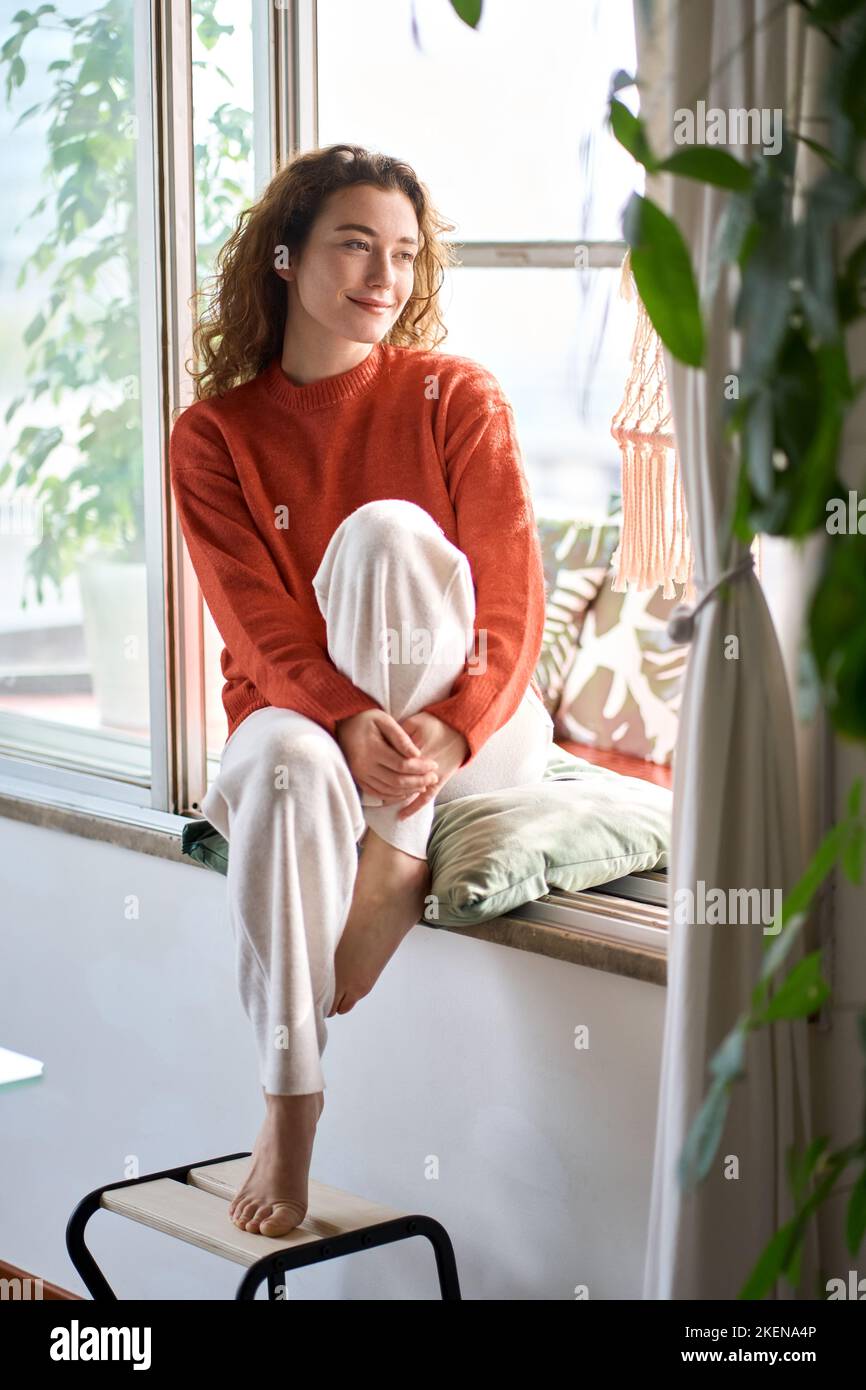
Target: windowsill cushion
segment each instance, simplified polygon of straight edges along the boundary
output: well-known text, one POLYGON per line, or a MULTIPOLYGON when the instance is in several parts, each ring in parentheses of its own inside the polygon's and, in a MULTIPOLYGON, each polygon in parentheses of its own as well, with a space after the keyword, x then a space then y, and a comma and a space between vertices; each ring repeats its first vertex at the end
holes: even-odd
MULTIPOLYGON (((430 926, 459 926, 483 923, 545 896, 553 888, 576 893, 631 874, 667 868, 672 798, 668 789, 597 766, 553 746, 541 784, 458 798, 436 809, 428 845, 431 874, 430 902, 423 920, 430 926)), ((182 830, 182 852, 223 874, 227 873, 229 847, 224 837, 204 818, 189 821, 182 830)))

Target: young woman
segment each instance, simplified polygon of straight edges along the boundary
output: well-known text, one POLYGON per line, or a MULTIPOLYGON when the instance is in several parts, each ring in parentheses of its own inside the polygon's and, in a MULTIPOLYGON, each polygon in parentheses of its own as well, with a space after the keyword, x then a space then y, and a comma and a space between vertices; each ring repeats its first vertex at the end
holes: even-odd
POLYGON ((437 297, 452 250, 426 190, 407 164, 354 146, 337 145, 299 155, 277 174, 221 251, 211 308, 196 325, 196 399, 173 424, 169 466, 179 518, 201 589, 225 645, 221 661, 229 736, 202 810, 230 842, 227 891, 242 1002, 255 1030, 266 1113, 248 1174, 228 1210, 236 1226, 271 1236, 284 1235, 304 1220, 313 1137, 324 1100, 325 1019, 349 1011, 371 988, 403 937, 422 917, 431 880, 426 851, 435 805, 459 796, 535 782, 543 777, 554 730, 533 677, 542 641, 545 595, 539 542, 511 407, 491 373, 472 360, 435 351, 444 336, 437 297))

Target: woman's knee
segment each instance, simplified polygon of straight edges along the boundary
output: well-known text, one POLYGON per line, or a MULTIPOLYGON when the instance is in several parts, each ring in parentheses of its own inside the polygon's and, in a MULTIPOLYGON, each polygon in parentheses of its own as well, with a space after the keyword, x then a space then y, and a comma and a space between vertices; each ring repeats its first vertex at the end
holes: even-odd
POLYGON ((397 548, 401 554, 405 554, 406 535, 425 537, 451 545, 443 530, 429 513, 419 505, 406 499, 380 499, 362 505, 353 511, 342 524, 347 530, 361 535, 364 543, 373 554, 392 548, 397 548))
POLYGON ((256 752, 253 778, 260 794, 289 792, 295 800, 307 801, 312 805, 323 798, 330 804, 335 798, 346 806, 356 826, 362 819, 360 798, 339 743, 321 726, 299 727, 296 722, 274 720, 263 732, 256 752))

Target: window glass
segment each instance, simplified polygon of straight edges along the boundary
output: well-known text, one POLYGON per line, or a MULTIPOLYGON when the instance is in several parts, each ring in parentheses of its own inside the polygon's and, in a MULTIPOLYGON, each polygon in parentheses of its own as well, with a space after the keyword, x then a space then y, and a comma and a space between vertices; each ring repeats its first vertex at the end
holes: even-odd
POLYGON ((17 12, 5 29, 0 68, 0 132, 6 172, 0 216, 0 750, 148 781, 150 732, 140 370, 142 346, 139 283, 138 183, 149 174, 149 142, 138 137, 149 118, 149 95, 132 6, 114 1, 97 6, 63 1, 17 12))
POLYGON ((462 268, 450 270, 446 296, 448 337, 439 350, 478 360, 493 372, 512 404, 537 516, 571 518, 579 506, 580 516, 604 518, 620 482, 620 451, 610 432, 612 417, 621 403, 627 378, 635 308, 619 297, 620 269, 462 268))
MULTIPOLYGON (((255 159, 252 0, 194 0, 192 44, 196 258, 197 286, 208 295, 217 253, 235 227, 238 215, 254 200, 257 174, 264 177, 268 172, 257 168, 255 159)), ((206 745, 209 758, 217 759, 226 739, 227 723, 221 696, 223 681, 220 663, 223 642, 205 602, 204 611, 206 718, 206 745)), ((266 90, 260 100, 267 102, 266 90)))
POLYGON ((534 7, 523 0, 498 0, 485 6, 477 31, 464 24, 445 0, 377 0, 375 10, 354 0, 318 0, 319 144, 347 142, 374 148, 408 160, 462 240, 617 240, 621 237, 620 212, 635 184, 637 165, 604 127, 611 74, 620 67, 635 70, 633 0, 548 0, 534 7))

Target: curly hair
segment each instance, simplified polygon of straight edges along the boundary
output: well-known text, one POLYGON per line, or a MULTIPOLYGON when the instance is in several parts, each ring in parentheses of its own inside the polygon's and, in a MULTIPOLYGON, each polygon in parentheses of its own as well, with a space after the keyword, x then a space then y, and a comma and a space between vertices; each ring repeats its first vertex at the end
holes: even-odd
MULTIPOLYGON (((286 247, 292 255, 301 251, 326 196, 354 183, 401 191, 411 200, 419 226, 419 249, 413 263, 414 288, 400 315, 381 341, 400 346, 435 348, 447 335, 438 305, 446 268, 459 264, 453 243, 442 237, 456 226, 443 220, 432 204, 429 193, 408 163, 355 145, 337 144, 298 154, 275 174, 257 201, 240 213, 235 229, 217 254, 209 301, 201 316, 196 312, 192 346, 201 368, 185 363, 195 383, 195 399, 219 396, 259 374, 282 348, 287 312, 286 284, 275 270, 275 248, 286 247)), ((189 304, 196 302, 205 292, 197 289, 189 304)))

